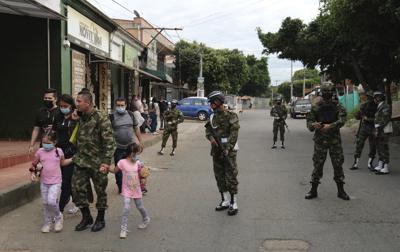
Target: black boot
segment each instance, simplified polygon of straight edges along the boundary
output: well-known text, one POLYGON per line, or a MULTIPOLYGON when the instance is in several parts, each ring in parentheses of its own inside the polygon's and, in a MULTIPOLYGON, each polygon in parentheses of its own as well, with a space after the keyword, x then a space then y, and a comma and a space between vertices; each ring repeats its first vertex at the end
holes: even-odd
POLYGON ((176 151, 175 148, 173 148, 170 154, 170 156, 174 156, 176 151))
POLYGON ((238 213, 238 209, 237 200, 236 194, 230 194, 231 196, 230 204, 228 210, 228 215, 231 216, 236 215, 238 213))
POLYGON ((310 191, 305 195, 305 199, 312 199, 318 197, 318 191, 317 193, 318 184, 320 183, 316 182, 311 182, 311 184, 312 186, 310 191))
POLYGON ((277 148, 275 140, 271 148, 272 149, 276 149, 277 148))
POLYGON ((284 141, 282 141, 281 149, 285 149, 284 141))
POLYGON ((359 158, 355 157, 354 162, 352 166, 351 168, 350 166, 350 170, 354 170, 358 169, 358 166, 359 158))
POLYGON ((90 212, 89 207, 83 207, 85 208, 80 208, 80 210, 82 214, 82 219, 80 223, 75 227, 75 231, 82 231, 88 228, 88 226, 92 225, 93 223, 93 219, 90 212))
POLYGON ((342 199, 345 200, 350 200, 350 198, 344 190, 344 182, 336 182, 338 191, 337 196, 337 197, 342 199))
POLYGON ((96 220, 94 224, 91 229, 92 232, 97 232, 101 230, 105 227, 105 219, 104 221, 105 210, 103 209, 99 210, 98 209, 98 214, 96 218, 96 220))

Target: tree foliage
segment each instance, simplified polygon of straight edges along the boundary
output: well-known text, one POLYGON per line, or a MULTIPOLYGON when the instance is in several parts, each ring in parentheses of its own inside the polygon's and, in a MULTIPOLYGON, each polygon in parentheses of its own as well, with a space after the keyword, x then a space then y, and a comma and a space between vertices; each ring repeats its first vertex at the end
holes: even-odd
POLYGON ((363 84, 366 89, 383 89, 384 82, 399 81, 400 75, 400 31, 400 1, 396 0, 325 0, 316 19, 307 24, 298 19, 286 18, 277 33, 264 33, 258 28, 259 38, 265 48, 265 53, 277 53, 278 57, 293 60, 299 60, 308 67, 312 68, 319 66, 321 70, 329 75, 330 79, 336 82, 348 78, 355 80, 363 84))
POLYGON ((174 53, 176 60, 176 76, 181 77, 182 83, 188 83, 191 90, 196 90, 197 86, 197 78, 199 75, 200 53, 203 58, 203 76, 205 80, 204 85, 206 93, 216 90, 220 90, 232 94, 253 95, 266 95, 270 81, 268 70, 267 58, 257 59, 253 56, 246 56, 240 51, 236 49, 232 50, 226 49, 214 49, 200 43, 181 40, 176 44, 174 53))

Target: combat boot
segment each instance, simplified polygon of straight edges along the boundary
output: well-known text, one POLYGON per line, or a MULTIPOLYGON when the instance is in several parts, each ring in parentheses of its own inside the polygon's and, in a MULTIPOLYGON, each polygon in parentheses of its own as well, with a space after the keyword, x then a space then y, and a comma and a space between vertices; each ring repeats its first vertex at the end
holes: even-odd
POLYGON ((385 175, 390 173, 389 168, 387 163, 383 163, 383 168, 375 173, 377 174, 375 175, 385 175))
POLYGON ((350 169, 350 170, 354 170, 358 169, 359 158, 355 158, 354 161, 354 162, 351 168, 350 169))
POLYGON ((277 142, 274 142, 271 148, 272 149, 276 149, 277 148, 276 143, 277 142))
POLYGON ((336 182, 338 191, 337 196, 337 197, 342 199, 345 200, 350 200, 350 198, 344 190, 344 182, 336 182))
POLYGON ((231 194, 231 199, 228 211, 228 215, 231 216, 236 215, 238 212, 237 198, 236 194, 231 194))
POLYGON ((312 186, 310 191, 305 195, 305 199, 312 199, 318 197, 318 193, 317 190, 319 183, 320 182, 311 182, 311 184, 312 186))
POLYGON ((370 171, 374 171, 373 162, 374 158, 369 158, 368 163, 368 168, 370 171))
POLYGON ((222 193, 221 191, 221 202, 216 206, 215 210, 218 211, 222 211, 228 209, 230 203, 229 200, 229 192, 224 192, 222 193))
POLYGON ((164 147, 162 147, 160 151, 157 153, 160 155, 164 155, 164 147))
POLYGON ((82 214, 82 219, 80 223, 75 227, 75 231, 82 231, 88 228, 88 226, 92 225, 93 223, 93 219, 90 212, 89 207, 83 207, 85 208, 80 208, 80 210, 82 214))
POLYGON ((379 165, 374 168, 374 172, 379 172, 383 167, 383 161, 379 160, 378 164, 379 165))
POLYGON ((174 156, 176 152, 176 150, 177 149, 173 148, 170 154, 170 156, 174 156))
POLYGON ((285 146, 283 141, 282 140, 281 149, 285 149, 285 146))
POLYGON ((96 218, 96 220, 94 224, 91 229, 92 232, 97 232, 101 230, 105 227, 105 222, 104 217, 105 213, 105 209, 100 209, 99 211, 98 209, 98 214, 96 218))

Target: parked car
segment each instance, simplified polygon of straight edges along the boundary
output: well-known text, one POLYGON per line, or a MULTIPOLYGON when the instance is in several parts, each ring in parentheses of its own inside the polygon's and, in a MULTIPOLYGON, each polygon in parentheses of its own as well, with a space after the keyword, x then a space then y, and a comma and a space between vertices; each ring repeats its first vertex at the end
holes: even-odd
POLYGON ((197 118, 202 121, 205 121, 211 115, 212 111, 207 98, 203 97, 188 97, 179 101, 177 105, 177 109, 179 109, 184 115, 185 116, 190 117, 197 118))
POLYGON ((294 101, 290 109, 290 113, 292 118, 296 118, 300 115, 305 116, 309 113, 311 112, 312 103, 311 102, 309 99, 300 99, 302 100, 298 100, 294 101))

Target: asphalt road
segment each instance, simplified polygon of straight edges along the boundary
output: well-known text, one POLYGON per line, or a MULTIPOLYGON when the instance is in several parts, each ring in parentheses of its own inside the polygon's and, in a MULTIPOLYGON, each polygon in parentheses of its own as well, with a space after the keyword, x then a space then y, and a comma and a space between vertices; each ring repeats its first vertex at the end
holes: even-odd
MULTIPOLYGON (((400 251, 400 175, 398 166, 390 175, 380 176, 373 175, 365 168, 355 171, 348 170, 352 163, 353 137, 346 129, 343 133, 345 160, 346 190, 351 197, 351 201, 344 201, 336 197, 336 186, 333 180, 333 172, 329 159, 325 166, 325 172, 319 192, 319 198, 310 201, 304 199, 304 195, 309 189, 309 180, 312 169, 312 133, 306 131, 304 119, 287 119, 291 131, 287 135, 286 150, 271 150, 272 138, 272 121, 265 110, 245 111, 240 117, 241 127, 239 141, 240 150, 238 155, 239 175, 239 215, 231 217, 224 212, 215 212, 214 208, 220 199, 212 170, 209 143, 205 140, 203 124, 191 121, 183 124, 180 129, 178 153, 175 157, 157 155, 159 144, 147 148, 141 157, 153 170, 148 186, 149 192, 144 198, 144 203, 152 219, 148 229, 139 231, 136 227, 140 220, 138 212, 133 208, 129 226, 131 231, 125 240, 119 240, 119 229, 122 206, 121 198, 117 194, 113 178, 110 174, 109 193, 109 209, 106 214, 106 228, 98 233, 73 231, 74 227, 80 220, 80 215, 66 216, 64 230, 60 233, 41 234, 40 229, 42 221, 40 199, 0 217, 0 251, 197 251, 264 251, 263 244, 266 239, 278 245, 288 240, 304 241, 310 246, 309 251, 400 251)), ((398 154, 400 149, 398 145, 391 145, 392 165, 400 164, 398 154)), ((295 241, 290 246, 300 251, 301 246, 295 241)), ((366 165, 366 157, 361 162, 366 165)))

